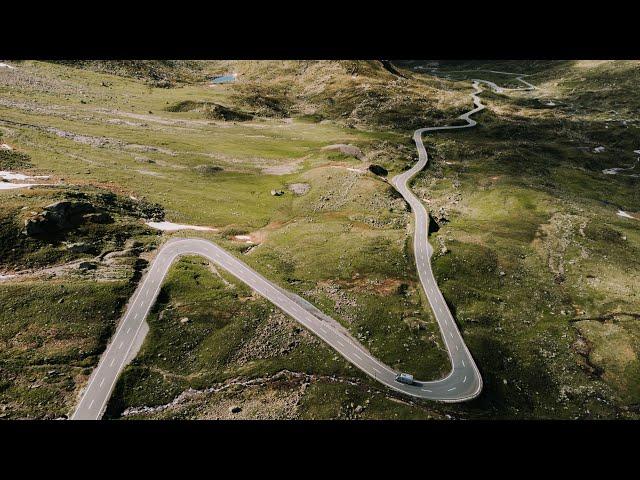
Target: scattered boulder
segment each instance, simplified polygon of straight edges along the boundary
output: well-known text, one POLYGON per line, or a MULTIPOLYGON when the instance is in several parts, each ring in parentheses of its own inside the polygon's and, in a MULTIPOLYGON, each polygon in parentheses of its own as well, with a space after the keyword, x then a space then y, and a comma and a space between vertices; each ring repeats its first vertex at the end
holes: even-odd
POLYGON ((386 177, 388 174, 388 170, 387 170, 383 167, 379 165, 373 164, 371 164, 367 169, 376 175, 386 177))
POLYGON ((180 319, 180 323, 182 324, 186 324, 190 322, 190 319, 188 317, 184 317, 180 319))
POLYGON ((433 212, 433 214, 432 215, 430 211, 430 219, 434 220, 440 226, 441 226, 445 223, 449 222, 449 220, 447 212, 445 208, 441 206, 438 210, 433 212))
POLYGON ((78 268, 79 269, 84 271, 93 270, 97 269, 97 264, 94 262, 84 261, 79 263, 78 268))
POLYGON ((223 171, 223 168, 219 166, 207 164, 203 164, 205 165, 199 165, 193 168, 195 169, 193 170, 200 174, 207 175, 215 174, 220 172, 223 171))
POLYGON ((270 192, 272 196, 280 196, 284 195, 285 192, 282 190, 271 190, 271 192, 270 192))
POLYGON ((241 407, 237 406, 233 406, 229 408, 231 413, 236 414, 242 411, 241 407))
POLYGON ((359 414, 363 412, 364 411, 364 407, 361 405, 357 405, 354 410, 356 414, 359 414))

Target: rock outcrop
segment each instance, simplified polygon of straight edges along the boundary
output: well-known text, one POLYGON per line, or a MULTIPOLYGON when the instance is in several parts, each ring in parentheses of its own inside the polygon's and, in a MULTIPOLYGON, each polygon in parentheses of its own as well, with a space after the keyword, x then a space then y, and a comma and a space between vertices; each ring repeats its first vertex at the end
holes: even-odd
POLYGON ((108 223, 113 221, 111 217, 105 212, 100 212, 90 203, 85 201, 67 200, 62 200, 46 206, 40 214, 26 220, 25 225, 25 231, 27 235, 32 236, 52 234, 75 227, 84 223, 108 223))

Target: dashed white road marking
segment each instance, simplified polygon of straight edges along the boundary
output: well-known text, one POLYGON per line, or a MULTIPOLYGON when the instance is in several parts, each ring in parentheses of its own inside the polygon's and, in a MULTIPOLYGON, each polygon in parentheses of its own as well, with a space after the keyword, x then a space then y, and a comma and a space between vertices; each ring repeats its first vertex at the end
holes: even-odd
POLYGON ((95 399, 92 399, 92 400, 89 405, 88 407, 89 411, 92 407, 95 399))
POLYGON ((447 390, 448 392, 452 391, 456 389, 456 387, 453 387, 447 390))
POLYGON ((119 351, 123 346, 123 342, 120 342, 118 349, 119 351))
POLYGON ((465 376, 463 380, 463 383, 466 383, 467 379, 467 376, 465 376))
POLYGON ((353 355, 360 360, 362 360, 362 357, 356 353, 354 351, 353 355))
POLYGON ((99 385, 100 388, 102 388, 105 378, 103 377, 99 385))

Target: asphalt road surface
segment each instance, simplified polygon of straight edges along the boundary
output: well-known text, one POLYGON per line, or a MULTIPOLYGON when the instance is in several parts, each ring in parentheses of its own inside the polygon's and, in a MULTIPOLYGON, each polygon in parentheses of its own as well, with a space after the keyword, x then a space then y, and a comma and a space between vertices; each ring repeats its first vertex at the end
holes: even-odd
MULTIPOLYGON (((407 186, 407 182, 428 164, 428 156, 422 140, 423 133, 473 127, 477 123, 469 116, 485 108, 478 96, 481 91, 478 80, 473 80, 473 109, 458 118, 468 121, 467 125, 420 128, 413 135, 420 158, 414 167, 392 178, 391 182, 410 205, 415 215, 414 252, 420 280, 438 324, 452 365, 450 373, 444 378, 433 381, 415 381, 412 386, 395 381, 398 372, 375 358, 340 324, 300 297, 279 287, 212 242, 202 239, 172 239, 162 246, 148 271, 130 301, 124 316, 92 375, 71 418, 76 420, 101 418, 119 375, 127 364, 135 357, 149 329, 145 319, 154 303, 170 266, 181 255, 200 255, 226 270, 277 306, 319 337, 354 365, 379 382, 392 389, 414 397, 445 402, 461 402, 475 398, 482 390, 482 378, 434 278, 430 261, 433 250, 428 241, 429 216, 423 205, 407 186)), ((485 82, 496 89, 497 85, 485 82)))

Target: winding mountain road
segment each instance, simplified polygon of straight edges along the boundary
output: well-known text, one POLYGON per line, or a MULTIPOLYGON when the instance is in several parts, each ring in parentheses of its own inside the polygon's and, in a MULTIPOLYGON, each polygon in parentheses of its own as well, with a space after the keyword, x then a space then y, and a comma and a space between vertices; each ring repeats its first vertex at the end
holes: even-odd
POLYGON ((452 366, 450 373, 442 379, 431 381, 415 381, 412 386, 395 381, 397 372, 374 357, 337 321, 323 313, 304 299, 275 285, 234 256, 210 241, 196 238, 170 240, 163 245, 130 301, 124 316, 92 375, 71 418, 75 420, 101 418, 119 375, 127 364, 135 357, 148 331, 148 326, 145 320, 158 295, 162 283, 172 263, 181 255, 200 255, 229 272, 296 320, 333 348, 348 361, 379 382, 392 389, 414 397, 445 402, 462 402, 475 398, 482 390, 482 377, 467 347, 433 275, 430 261, 433 250, 428 241, 429 216, 422 203, 408 188, 408 181, 428 164, 428 157, 422 138, 423 133, 474 127, 477 123, 469 117, 485 108, 478 96, 481 82, 499 89, 493 82, 474 80, 472 97, 474 108, 458 118, 466 121, 467 125, 420 128, 413 135, 419 155, 418 162, 410 169, 392 178, 391 182, 410 205, 415 216, 414 251, 419 278, 439 326, 452 366))

